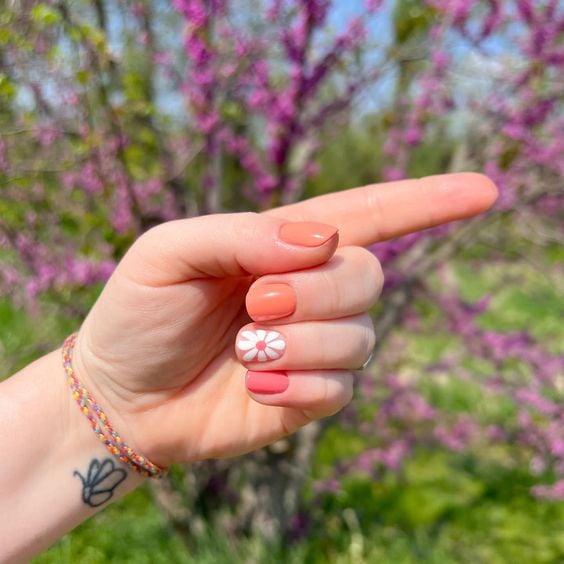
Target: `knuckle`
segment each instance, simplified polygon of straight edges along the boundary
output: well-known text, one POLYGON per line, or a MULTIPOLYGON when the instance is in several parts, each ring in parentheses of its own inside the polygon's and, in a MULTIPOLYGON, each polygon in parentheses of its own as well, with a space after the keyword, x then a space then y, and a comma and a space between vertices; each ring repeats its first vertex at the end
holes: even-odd
POLYGON ((369 296, 370 296, 370 304, 374 305, 380 296, 384 285, 384 273, 380 262, 374 254, 367 250, 365 250, 365 266, 363 271, 365 274, 365 281, 369 296))
POLYGON ((354 369, 363 364, 372 352, 374 348, 376 340, 374 326, 372 319, 368 314, 358 315, 355 321, 356 326, 355 337, 353 340, 352 349, 350 352, 350 367, 354 369))
POLYGON ((361 281, 365 303, 370 307, 376 303, 381 294, 384 283, 384 273, 380 262, 376 256, 370 251, 362 247, 350 247, 351 256, 354 257, 354 268, 355 274, 361 281))
POLYGON ((318 391, 319 395, 316 402, 320 405, 326 405, 330 400, 330 387, 328 378, 324 377, 326 378, 322 378, 323 385, 319 387, 318 391))
POLYGON ((167 228, 169 221, 152 227, 144 232, 138 237, 134 243, 134 246, 138 248, 141 247, 150 246, 161 240, 163 232, 163 230, 167 228))
POLYGON ((328 272, 324 272, 322 286, 326 288, 324 294, 326 302, 326 307, 337 316, 344 310, 347 302, 346 295, 342 286, 337 278, 328 272))
POLYGON ((324 378, 326 391, 322 404, 320 401, 319 405, 323 405, 323 416, 330 416, 335 414, 340 411, 350 403, 353 397, 353 374, 349 372, 338 372, 327 374, 324 378))
POLYGON ((255 218, 259 217, 259 214, 255 212, 250 211, 247 211, 243 212, 238 212, 234 215, 236 219, 236 221, 243 225, 245 225, 250 221, 251 221, 255 218))
POLYGON ((133 273, 141 269, 146 270, 162 270, 170 253, 170 242, 169 231, 175 227, 177 220, 163 223, 152 227, 140 235, 126 253, 116 270, 122 274, 130 278, 135 278, 133 273))
POLYGON ((364 323, 363 347, 363 363, 372 352, 375 346, 376 342, 376 337, 374 325, 372 318, 366 314, 363 319, 364 323))
POLYGON ((233 223, 232 223, 234 234, 247 240, 254 240, 257 236, 261 237, 261 227, 263 227, 262 223, 257 220, 259 216, 256 212, 241 212, 236 214, 235 214, 233 223))
POLYGON ((153 226, 141 234, 129 250, 145 257, 148 262, 155 261, 158 265, 162 267, 162 261, 167 259, 173 252, 177 244, 178 232, 190 222, 193 222, 200 218, 193 218, 189 219, 178 219, 165 222, 153 226))
POLYGON ((352 401, 354 392, 353 377, 352 373, 346 373, 342 378, 342 384, 341 405, 340 409, 341 409, 348 405, 352 401))

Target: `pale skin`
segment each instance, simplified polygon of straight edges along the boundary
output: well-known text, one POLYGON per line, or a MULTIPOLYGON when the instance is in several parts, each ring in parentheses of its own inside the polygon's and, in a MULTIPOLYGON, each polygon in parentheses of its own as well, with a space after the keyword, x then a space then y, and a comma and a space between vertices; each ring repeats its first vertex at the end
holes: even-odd
MULTIPOLYGON (((462 173, 364 187, 320 197, 260 214, 235 214, 179 220, 158 226, 139 238, 118 266, 79 331, 74 360, 75 370, 106 412, 114 426, 131 446, 160 466, 206 459, 231 457, 257 449, 295 431, 309 422, 339 412, 352 398, 353 370, 362 365, 374 347, 374 332, 366 311, 377 301, 384 279, 377 259, 362 247, 396 236, 482 213, 494 203, 498 192, 490 180, 480 174, 462 173), (246 314, 245 299, 250 287, 275 282, 290 285, 298 296, 295 312, 281 319, 255 322, 246 314), (282 357, 266 362, 244 361, 235 344, 243 331, 262 327, 282 333, 286 346, 282 357), (313 248, 281 241, 280 228, 288 222, 320 222, 338 228, 338 235, 313 248), (287 371, 289 386, 282 393, 250 393, 245 384, 248 369, 287 371)), ((0 384, 0 460, 0 515, 11 517, 0 521, 0 561, 23 562, 45 549, 71 529, 145 480, 129 469, 110 494, 111 498, 96 506, 85 502, 84 479, 95 461, 112 460, 112 468, 126 468, 99 441, 68 391, 61 362, 61 350, 48 354, 0 384)))

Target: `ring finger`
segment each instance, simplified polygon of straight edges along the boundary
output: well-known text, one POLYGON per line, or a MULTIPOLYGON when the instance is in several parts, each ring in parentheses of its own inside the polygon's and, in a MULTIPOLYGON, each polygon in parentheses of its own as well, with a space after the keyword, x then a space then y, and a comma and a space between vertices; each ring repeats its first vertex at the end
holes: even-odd
POLYGON ((255 323, 248 324, 239 331, 236 341, 236 353, 241 363, 250 369, 271 370, 353 369, 359 368, 371 354, 375 344, 374 328, 370 316, 363 314, 329 321, 311 321, 278 326, 262 326, 255 323))

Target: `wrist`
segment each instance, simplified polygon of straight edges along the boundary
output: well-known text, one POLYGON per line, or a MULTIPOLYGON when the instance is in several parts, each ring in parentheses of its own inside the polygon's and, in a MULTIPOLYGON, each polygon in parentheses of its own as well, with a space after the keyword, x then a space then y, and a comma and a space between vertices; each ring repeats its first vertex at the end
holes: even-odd
MULTIPOLYGON (((59 376, 57 385, 61 400, 62 426, 63 437, 61 444, 65 454, 75 459, 80 456, 84 462, 88 462, 95 458, 102 461, 108 458, 112 460, 112 466, 126 470, 129 476, 128 483, 134 479, 139 478, 136 482, 141 483, 146 479, 141 475, 134 471, 121 462, 116 454, 110 451, 100 435, 103 427, 98 424, 98 430, 94 429, 91 422, 84 411, 85 408, 79 405, 73 391, 70 387, 63 367, 62 356, 62 350, 59 349, 54 353, 59 376)), ((91 390, 90 383, 83 382, 87 389, 91 390)), ((119 419, 112 411, 112 415, 119 423, 119 419)), ((107 435, 103 438, 108 439, 107 435)))
POLYGON ((66 384, 60 349, 42 357, 0 385, 0 426, 5 432, 0 448, 0 454, 5 463, 0 478, 0 513, 10 515, 10 521, 0 524, 0 561, 21 560, 28 559, 46 548, 75 526, 96 512, 141 484, 145 479, 127 469, 107 451, 90 427, 89 422, 79 408, 66 384), (103 469, 114 480, 85 490, 85 482, 106 460, 110 460, 103 469), (104 495, 92 496, 103 489, 108 490, 104 495))
POLYGON ((131 408, 134 403, 133 398, 126 399, 121 397, 116 398, 114 382, 104 377, 104 372, 100 369, 92 371, 87 369, 85 360, 91 360, 93 355, 88 355, 88 348, 84 347, 82 333, 68 338, 63 345, 63 352, 65 368, 68 382, 74 397, 89 421, 92 428, 111 453, 130 468, 144 476, 158 478, 166 475, 166 468, 155 464, 146 456, 146 452, 135 439, 133 431, 137 429, 137 425, 134 429, 125 422, 125 415, 129 414, 128 420, 132 421, 132 415, 131 408), (109 401, 109 396, 113 397, 114 401, 109 401), (97 377, 95 381, 93 377, 95 373, 97 377))

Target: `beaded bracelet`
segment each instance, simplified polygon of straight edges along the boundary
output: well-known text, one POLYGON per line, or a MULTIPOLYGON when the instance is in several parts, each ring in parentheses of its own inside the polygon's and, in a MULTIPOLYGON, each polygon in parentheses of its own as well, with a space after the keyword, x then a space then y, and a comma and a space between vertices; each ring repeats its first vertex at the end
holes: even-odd
POLYGON ((104 412, 78 378, 72 366, 72 359, 77 333, 73 333, 65 341, 62 348, 63 363, 67 378, 67 382, 74 398, 82 411, 88 419, 94 432, 112 454, 117 457, 132 470, 147 477, 160 479, 166 475, 168 469, 157 466, 141 455, 137 454, 130 446, 125 443, 114 429, 104 412))

